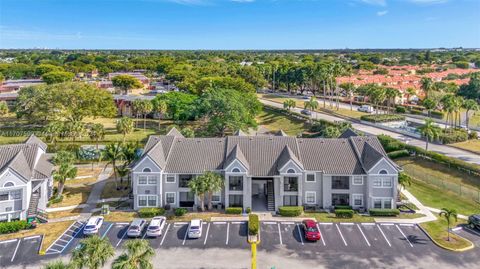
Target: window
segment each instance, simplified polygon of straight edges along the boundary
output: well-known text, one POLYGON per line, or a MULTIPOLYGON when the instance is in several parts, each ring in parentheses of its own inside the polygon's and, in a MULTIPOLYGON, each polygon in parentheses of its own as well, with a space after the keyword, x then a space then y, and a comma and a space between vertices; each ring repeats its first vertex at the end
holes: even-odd
POLYGON ((354 176, 353 179, 353 185, 363 185, 363 176, 354 176))
POLYGON ((11 191, 10 194, 10 199, 13 200, 18 200, 22 198, 21 195, 21 191, 19 190, 15 190, 17 191, 11 191))
POLYGON ((242 191, 243 189, 243 176, 229 176, 229 190, 234 191, 242 191))
POLYGON ((298 206, 298 196, 296 195, 285 195, 284 198, 284 206, 298 206))
POLYGON ((4 201, 9 200, 9 196, 8 193, 2 193, 4 194, 0 194, 0 201, 4 201))
POLYGON ((148 168, 144 168, 143 171, 143 172, 147 172, 145 173, 151 172, 151 169, 147 167, 148 168))
POLYGON ((216 203, 220 202, 221 198, 220 194, 216 194, 212 195, 212 202, 218 202, 216 203))
POLYGON ((306 178, 306 182, 314 182, 316 181, 315 176, 315 174, 307 174, 306 178))
POLYGON ((375 199, 373 200, 374 204, 374 208, 377 209, 381 209, 382 207, 382 200, 380 199, 375 199))
POLYGON ((182 188, 188 188, 188 183, 193 177, 193 175, 179 175, 179 187, 182 188))
POLYGON ((349 194, 332 194, 332 204, 333 206, 346 205, 350 205, 349 200, 349 194))
POLYGON ((287 173, 294 173, 297 172, 293 169, 289 169, 288 168, 287 173))
POLYGON ((166 204, 175 204, 175 193, 173 192, 166 192, 165 194, 166 200, 166 204))
POLYGON ((12 182, 8 182, 6 183, 5 183, 3 187, 13 187, 14 185, 14 183, 12 182))
POLYGON ((138 180, 138 184, 140 185, 144 185, 147 184, 147 177, 145 176, 139 176, 138 180))
POLYGON ((385 187, 392 187, 392 182, 391 178, 383 178, 382 181, 382 186, 385 187))
POLYGON ((382 182, 381 178, 374 178, 373 181, 373 187, 381 187, 382 183, 382 182))
POLYGON ((148 184, 157 184, 157 177, 155 176, 148 176, 148 184))
POLYGON ((308 191, 305 194, 305 203, 308 204, 316 204, 316 192, 308 191))
POLYGON ((373 198, 374 208, 379 209, 391 209, 392 205, 392 199, 390 198, 373 198))
POLYGON ((387 174, 389 173, 385 170, 382 170, 378 173, 381 174, 387 174))
POLYGON ((179 192, 179 206, 182 207, 193 207, 193 206, 195 203, 195 196, 193 192, 179 192))
POLYGON ((148 196, 148 206, 151 207, 156 207, 157 205, 157 197, 152 195, 148 196))
POLYGON ((166 177, 166 183, 175 183, 175 176, 171 175, 170 177, 170 175, 166 177))
POLYGON ((353 206, 362 207, 363 205, 363 194, 352 194, 353 202, 353 206))
POLYGON ((234 207, 243 207, 243 195, 229 195, 229 206, 234 207))
POLYGON ((298 181, 297 177, 285 177, 284 180, 284 191, 298 191, 298 181))
POLYGON ((387 209, 391 209, 392 205, 391 199, 385 199, 383 202, 383 208, 387 209))
POLYGON ((5 212, 9 212, 13 211, 13 207, 6 207, 5 210, 5 212))
POLYGON ((332 176, 332 189, 349 189, 349 182, 350 178, 347 176, 332 176))
POLYGON ((232 172, 237 173, 241 172, 240 171, 240 169, 239 168, 236 168, 232 169, 232 172))
POLYGON ((139 207, 143 207, 147 206, 147 196, 138 196, 138 205, 139 207))

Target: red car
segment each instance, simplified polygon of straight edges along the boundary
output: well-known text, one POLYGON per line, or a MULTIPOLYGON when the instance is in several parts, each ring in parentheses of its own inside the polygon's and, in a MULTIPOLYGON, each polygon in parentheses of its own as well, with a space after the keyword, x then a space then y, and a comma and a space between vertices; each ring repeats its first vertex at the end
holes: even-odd
POLYGON ((316 222, 313 220, 304 220, 302 223, 305 239, 309 241, 315 241, 320 240, 321 236, 320 232, 317 227, 316 222))

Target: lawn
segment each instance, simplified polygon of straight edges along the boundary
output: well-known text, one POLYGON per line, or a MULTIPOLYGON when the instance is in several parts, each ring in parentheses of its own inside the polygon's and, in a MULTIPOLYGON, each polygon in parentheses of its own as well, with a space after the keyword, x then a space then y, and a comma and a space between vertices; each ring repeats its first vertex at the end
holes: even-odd
POLYGON ((261 112, 257 117, 257 121, 258 125, 264 126, 264 127, 273 132, 277 131, 282 130, 286 133, 291 136, 296 136, 306 131, 307 129, 306 124, 305 126, 305 121, 291 118, 281 113, 264 108, 261 112))
POLYGON ((176 216, 171 213, 168 214, 167 217, 169 221, 189 221, 195 219, 201 219, 205 221, 210 221, 212 217, 227 217, 225 218, 232 217, 239 217, 240 215, 225 214, 220 212, 191 212, 181 216, 176 216))
POLYGON ((64 189, 63 194, 63 199, 61 202, 57 203, 51 204, 50 208, 55 208, 76 205, 86 203, 87 200, 91 190, 94 187, 91 185, 83 185, 85 184, 73 186, 68 185, 68 181, 67 184, 64 189))
POLYGON ((470 140, 462 142, 451 144, 450 145, 458 148, 476 152, 476 153, 480 154, 480 140, 476 139, 478 140, 470 140))
MULTIPOLYGON (((450 241, 448 241, 447 232, 447 222, 444 218, 437 215, 439 218, 438 220, 420 224, 430 235, 437 243, 447 248, 460 249, 468 247, 472 244, 467 241, 453 233, 450 233, 450 241)), ((458 224, 465 222, 460 220, 456 224, 451 223, 451 228, 458 224)))
MULTIPOLYGON (((108 222, 130 222, 134 219, 139 217, 137 212, 131 212, 117 211, 113 211, 106 215, 104 215, 104 220, 108 222)), ((97 215, 101 213, 96 213, 97 215)))
POLYGON ((48 215, 48 219, 55 219, 69 217, 78 216, 82 212, 82 208, 74 208, 76 209, 68 210, 53 212, 49 212, 48 215))
POLYGON ((121 190, 117 190, 117 185, 122 187, 127 186, 127 180, 124 180, 123 184, 121 185, 120 186, 120 181, 118 180, 116 185, 114 178, 110 178, 105 185, 104 189, 102 190, 101 199, 116 198, 120 198, 125 196, 129 193, 131 189, 129 188, 125 190, 123 187, 121 190))
POLYGON ((353 218, 337 218, 334 213, 329 213, 309 212, 305 212, 302 217, 314 218, 315 219, 320 222, 374 222, 374 218, 369 216, 365 216, 357 214, 354 214, 353 218))
POLYGON ((42 224, 38 224, 37 228, 29 230, 24 230, 16 233, 6 234, 0 235, 0 241, 31 236, 38 235, 44 235, 43 242, 40 252, 45 252, 48 247, 71 225, 74 221, 67 221, 63 222, 49 223, 42 224))

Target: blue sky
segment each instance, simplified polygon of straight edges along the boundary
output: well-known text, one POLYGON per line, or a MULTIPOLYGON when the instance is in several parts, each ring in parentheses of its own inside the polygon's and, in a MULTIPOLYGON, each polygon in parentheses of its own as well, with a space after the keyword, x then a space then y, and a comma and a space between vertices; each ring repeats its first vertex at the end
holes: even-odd
POLYGON ((444 47, 480 47, 480 0, 0 0, 0 48, 23 48, 44 47, 48 48, 113 49, 323 49, 346 48, 421 48, 444 47))

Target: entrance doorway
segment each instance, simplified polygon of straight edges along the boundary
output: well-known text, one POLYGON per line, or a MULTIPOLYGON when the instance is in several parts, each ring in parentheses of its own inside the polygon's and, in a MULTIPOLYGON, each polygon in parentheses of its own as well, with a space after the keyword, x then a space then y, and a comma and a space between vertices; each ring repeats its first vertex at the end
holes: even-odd
POLYGON ((260 212, 273 211, 275 210, 275 206, 274 189, 273 179, 265 178, 252 178, 252 211, 260 212))

